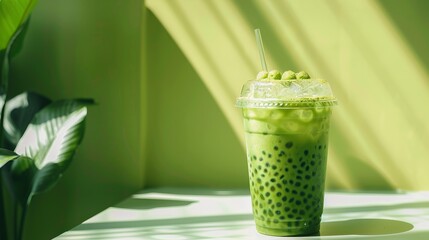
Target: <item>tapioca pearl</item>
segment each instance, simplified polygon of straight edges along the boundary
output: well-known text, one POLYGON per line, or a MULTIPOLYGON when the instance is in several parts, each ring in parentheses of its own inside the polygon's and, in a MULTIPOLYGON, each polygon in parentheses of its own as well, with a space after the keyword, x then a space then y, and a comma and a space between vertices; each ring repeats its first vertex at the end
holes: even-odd
POLYGON ((256 160, 257 158, 254 154, 252 157, 253 160, 256 160))
POLYGON ((263 173, 261 175, 261 177, 265 178, 263 177, 267 176, 263 173))
POLYGON ((272 157, 272 154, 268 154, 267 157, 270 158, 272 157))
POLYGON ((266 162, 265 165, 267 168, 270 167, 270 163, 266 162))
POLYGON ((270 204, 272 204, 273 200, 272 202, 272 199, 268 199, 267 203, 270 204))
POLYGON ((260 165, 258 165, 257 169, 260 170, 262 170, 262 166, 260 165))
POLYGON ((304 154, 306 157, 309 153, 309 151, 308 150, 304 150, 304 154))
POLYGON ((312 154, 312 158, 315 159, 316 157, 316 155, 314 154, 312 154))
POLYGON ((265 167, 263 170, 264 173, 268 173, 268 171, 265 167))
POLYGON ((276 177, 279 175, 278 171, 277 173, 276 171, 273 175, 276 177))
POLYGON ((310 186, 307 184, 306 184, 302 187, 305 189, 306 189, 310 186))
POLYGON ((315 191, 316 187, 314 184, 311 188, 312 191, 315 191))
POLYGON ((308 180, 312 177, 309 175, 305 175, 305 179, 308 180))
POLYGON ((276 165, 272 165, 271 167, 274 171, 275 169, 276 171, 277 167, 276 165))
POLYGON ((280 221, 281 220, 285 220, 285 217, 283 216, 279 216, 280 221))
POLYGON ((278 152, 279 148, 278 146, 274 146, 273 148, 276 152, 277 150, 278 152))
POLYGON ((254 182, 252 180, 251 185, 254 186, 254 182))
POLYGON ((299 194, 298 193, 296 190, 292 190, 291 193, 295 195, 299 194))
POLYGON ((308 202, 307 198, 304 198, 303 201, 304 205, 305 204, 308 202))
MULTIPOLYGON (((295 226, 297 227, 301 224, 299 222, 295 222, 295 226)), ((298 219, 297 218, 297 220, 298 220, 298 219)))
POLYGON ((270 181, 270 182, 275 183, 276 181, 276 179, 275 178, 271 178, 270 181))
POLYGON ((297 180, 302 180, 302 176, 298 175, 296 177, 297 180))
POLYGON ((292 209, 292 213, 297 214, 298 212, 298 210, 296 209, 292 209))
POLYGON ((290 191, 290 189, 289 188, 285 188, 285 190, 288 194, 290 191))
POLYGON ((280 159, 276 159, 277 162, 280 163, 281 163, 281 160, 280 159))
POLYGON ((293 159, 292 158, 288 158, 287 161, 288 163, 292 163, 293 161, 293 159))
POLYGON ((270 192, 266 192, 265 195, 267 197, 271 196, 270 195, 270 192))
MULTIPOLYGON (((289 222, 287 223, 288 227, 292 227, 292 222, 289 222)), ((291 216, 290 218, 292 218, 291 216)), ((289 218, 289 215, 288 216, 289 218)))
POLYGON ((292 167, 293 169, 297 169, 297 165, 293 165, 292 167))
POLYGON ((276 202, 276 207, 281 207, 282 205, 282 203, 280 202, 276 202))
POLYGON ((311 160, 310 163, 313 167, 315 165, 315 161, 313 160, 311 160))
POLYGON ((271 186, 270 189, 270 191, 274 192, 276 188, 273 186, 271 186))
POLYGON ((306 205, 305 208, 306 210, 310 210, 311 208, 311 206, 310 205, 306 205))
POLYGON ((305 211, 303 210, 299 210, 299 214, 301 215, 305 215, 305 211))
POLYGON ((272 210, 268 210, 268 216, 273 217, 274 215, 273 211, 272 210))
POLYGON ((262 154, 265 155, 266 155, 266 153, 263 149, 262 154))
POLYGON ((303 168, 306 166, 306 162, 301 162, 300 167, 303 168))
POLYGON ((295 201, 296 205, 301 205, 302 202, 300 200, 296 200, 298 201, 295 201))
POLYGON ((263 158, 261 157, 260 156, 259 161, 263 161, 263 158))
POLYGON ((290 141, 286 143, 285 146, 288 150, 289 149, 292 148, 293 144, 294 143, 290 141))
POLYGON ((297 170, 297 171, 298 174, 302 174, 304 172, 301 170, 297 170))
POLYGON ((282 179, 286 176, 284 175, 282 175, 278 178, 281 179, 282 179))
POLYGON ((288 202, 291 203, 295 201, 295 198, 293 197, 291 198, 290 198, 288 202))
POLYGON ((275 213, 277 215, 281 215, 281 211, 280 210, 276 210, 275 213))
POLYGON ((279 220, 278 219, 274 219, 273 222, 274 224, 278 224, 279 222, 279 220))
POLYGON ((316 172, 314 170, 312 173, 313 178, 316 174, 316 172))
POLYGON ((301 197, 303 197, 307 194, 303 191, 301 191, 300 194, 301 197))
POLYGON ((294 184, 294 182, 291 178, 289 181, 290 184, 294 184))
POLYGON ((293 214, 288 214, 287 217, 291 219, 295 217, 294 216, 293 214))
POLYGON ((277 183, 276 185, 279 189, 280 187, 281 189, 282 185, 281 183, 277 183))
POLYGON ((295 182, 295 186, 298 187, 302 186, 301 185, 301 183, 299 182, 295 182))
POLYGON ((289 212, 291 210, 290 207, 285 207, 284 210, 285 212, 289 212))
POLYGON ((305 170, 308 171, 309 171, 310 167, 311 166, 306 166, 305 170))
POLYGON ((265 198, 263 194, 261 193, 259 196, 259 197, 261 200, 265 200, 265 198))
POLYGON ((276 195, 278 197, 282 196, 282 193, 281 192, 277 192, 276 195))
POLYGON ((283 202, 287 201, 287 196, 283 196, 282 199, 283 202))
POLYGON ((263 214, 266 215, 267 215, 268 211, 265 209, 263 209, 263 214))
POLYGON ((284 170, 286 171, 284 172, 288 172, 289 170, 289 168, 287 166, 284 170))
POLYGON ((310 192, 307 196, 307 197, 311 199, 313 196, 310 192))
POLYGON ((262 184, 262 179, 261 178, 257 178, 256 181, 256 182, 260 184, 261 182, 262 184))

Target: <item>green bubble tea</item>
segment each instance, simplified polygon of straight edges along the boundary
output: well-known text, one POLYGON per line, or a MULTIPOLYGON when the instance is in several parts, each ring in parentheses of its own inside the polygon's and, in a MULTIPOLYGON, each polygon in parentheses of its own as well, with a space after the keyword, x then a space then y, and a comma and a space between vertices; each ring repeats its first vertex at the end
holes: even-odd
POLYGON ((291 109, 243 109, 250 188, 254 218, 259 232, 264 234, 278 236, 309 235, 319 232, 321 215, 323 210, 324 184, 325 179, 329 123, 331 112, 330 107, 291 109))
POLYGON ((324 187, 326 169, 331 108, 336 102, 326 81, 320 80, 281 80, 275 81, 250 81, 243 87, 241 95, 237 102, 237 106, 241 107, 243 111, 249 179, 253 212, 257 231, 263 234, 277 236, 313 235, 319 233, 321 217, 323 211, 324 187))

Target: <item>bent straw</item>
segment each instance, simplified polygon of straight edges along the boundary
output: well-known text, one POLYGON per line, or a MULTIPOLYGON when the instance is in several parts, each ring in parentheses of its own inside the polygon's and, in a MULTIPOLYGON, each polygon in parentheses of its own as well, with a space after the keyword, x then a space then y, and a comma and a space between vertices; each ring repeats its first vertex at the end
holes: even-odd
POLYGON ((268 71, 267 65, 266 63, 264 50, 263 45, 260 29, 255 29, 255 32, 256 40, 259 52, 260 60, 262 68, 264 71, 268 71))

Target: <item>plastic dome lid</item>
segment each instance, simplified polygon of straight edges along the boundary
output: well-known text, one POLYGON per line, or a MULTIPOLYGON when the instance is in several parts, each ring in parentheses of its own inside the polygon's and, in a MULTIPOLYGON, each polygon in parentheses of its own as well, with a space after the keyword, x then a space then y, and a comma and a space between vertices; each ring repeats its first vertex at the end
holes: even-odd
POLYGON ((240 96, 236 102, 236 106, 242 108, 301 108, 306 107, 310 108, 315 107, 333 106, 337 104, 337 100, 333 95, 330 85, 327 81, 319 79, 296 79, 294 80, 253 80, 249 81, 243 85, 240 96))

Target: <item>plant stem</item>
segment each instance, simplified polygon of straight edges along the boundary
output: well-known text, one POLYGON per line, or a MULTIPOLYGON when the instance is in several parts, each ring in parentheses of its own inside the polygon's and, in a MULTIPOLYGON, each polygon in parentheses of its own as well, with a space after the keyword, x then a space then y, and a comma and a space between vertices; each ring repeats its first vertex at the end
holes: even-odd
MULTIPOLYGON (((2 184, 1 178, 0 179, 0 226, 2 230, 0 232, 0 239, 8 239, 7 228, 6 219, 6 215, 4 199, 3 185, 2 184)), ((1 177, 1 175, 0 176, 1 177)))
POLYGON ((19 229, 18 227, 18 232, 16 240, 22 240, 23 235, 24 231, 24 227, 27 214, 27 210, 28 206, 27 204, 24 204, 22 208, 21 216, 20 220, 19 229))

